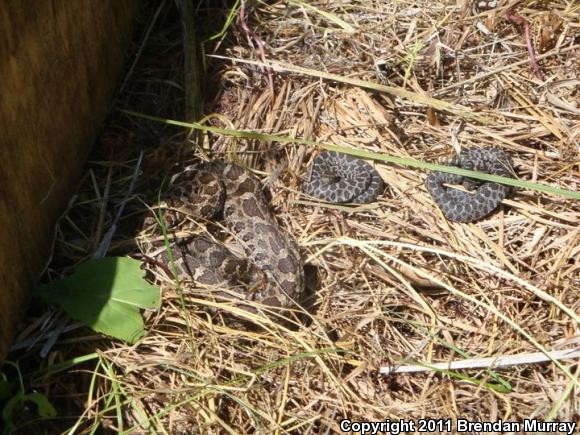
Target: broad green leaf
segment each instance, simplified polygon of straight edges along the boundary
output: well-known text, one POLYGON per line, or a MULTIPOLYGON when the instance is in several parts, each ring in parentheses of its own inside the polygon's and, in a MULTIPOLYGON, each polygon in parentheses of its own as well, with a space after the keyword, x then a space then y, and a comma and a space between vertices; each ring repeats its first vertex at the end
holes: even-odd
POLYGON ((96 331, 133 343, 144 335, 144 326, 139 309, 153 309, 159 305, 159 289, 146 281, 143 276, 139 261, 124 257, 106 257, 99 259, 91 260, 79 266, 71 276, 62 280, 54 281, 39 289, 40 296, 47 302, 59 305, 73 318, 79 320, 96 331))
POLYGON ((45 395, 40 393, 29 393, 31 394, 18 393, 7 402, 2 411, 2 419, 4 422, 4 434, 12 433, 15 428, 15 420, 18 413, 27 402, 31 402, 35 404, 39 416, 44 418, 57 417, 57 411, 45 395))

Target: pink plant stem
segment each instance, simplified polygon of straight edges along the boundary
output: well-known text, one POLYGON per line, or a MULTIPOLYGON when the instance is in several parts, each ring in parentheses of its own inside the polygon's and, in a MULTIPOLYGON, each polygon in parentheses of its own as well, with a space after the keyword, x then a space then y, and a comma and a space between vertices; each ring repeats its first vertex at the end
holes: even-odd
MULTIPOLYGON (((239 14, 239 20, 240 24, 246 35, 250 44, 254 40, 258 48, 258 51, 262 62, 266 63, 265 45, 261 39, 249 26, 246 17, 246 0, 241 0, 241 4, 239 14)), ((274 98, 274 87, 273 82, 272 73, 271 69, 266 67, 267 75, 268 82, 272 98, 274 98)))
POLYGON ((506 19, 511 22, 518 24, 523 27, 524 31, 525 38, 531 66, 534 73, 540 80, 543 80, 543 75, 540 69, 535 56, 535 52, 531 38, 529 26, 529 22, 523 17, 518 15, 515 15, 512 10, 508 10, 506 14, 506 19))

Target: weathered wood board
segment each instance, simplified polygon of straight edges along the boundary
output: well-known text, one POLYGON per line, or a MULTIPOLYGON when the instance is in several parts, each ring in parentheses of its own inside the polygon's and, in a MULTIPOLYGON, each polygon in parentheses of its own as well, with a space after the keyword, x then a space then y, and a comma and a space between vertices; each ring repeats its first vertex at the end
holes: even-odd
POLYGON ((30 293, 48 259, 55 223, 65 208, 80 176, 87 156, 102 121, 110 109, 112 97, 124 67, 138 4, 137 0, 81 0, 57 2, 42 0, 10 0, 0 5, 0 119, 0 361, 5 357, 24 313, 30 293))

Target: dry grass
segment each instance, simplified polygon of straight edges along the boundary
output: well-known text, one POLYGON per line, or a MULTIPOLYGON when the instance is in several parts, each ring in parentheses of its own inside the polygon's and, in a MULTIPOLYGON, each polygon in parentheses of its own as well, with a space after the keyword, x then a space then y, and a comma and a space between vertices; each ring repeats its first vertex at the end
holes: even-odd
MULTIPOLYGON (((504 368, 381 375, 380 368, 414 362, 423 364, 579 347, 580 332, 580 206, 578 201, 522 189, 496 213, 474 225, 446 222, 424 187, 425 172, 400 166, 376 164, 388 187, 377 203, 358 207, 326 205, 311 202, 299 192, 314 154, 312 147, 204 134, 202 143, 182 145, 181 131, 141 119, 124 117, 112 121, 98 152, 108 157, 92 163, 77 199, 61 223, 49 277, 57 276, 72 264, 89 258, 128 186, 137 149, 145 148, 144 173, 111 253, 138 253, 134 245, 136 216, 156 200, 157 173, 177 158, 207 155, 238 159, 261 175, 269 186, 276 215, 301 246, 315 292, 308 321, 291 328, 256 314, 252 319, 260 328, 238 328, 205 313, 211 303, 195 285, 178 288, 160 269, 150 269, 163 291, 160 311, 147 314, 148 335, 135 346, 97 340, 80 332, 63 334, 49 353, 51 364, 98 350, 91 361, 53 375, 30 378, 30 384, 61 403, 70 399, 81 412, 77 433, 99 425, 130 432, 191 433, 336 433, 341 419, 378 421, 422 418, 521 421, 528 418, 574 421, 580 420, 580 368, 576 360, 504 368), (157 134, 162 146, 146 147, 157 134)), ((215 126, 294 137, 434 162, 467 146, 499 145, 513 154, 519 178, 578 191, 580 182, 579 113, 571 103, 578 99, 579 8, 571 1, 527 2, 516 10, 532 22, 544 82, 532 75, 521 29, 503 19, 509 5, 501 1, 498 9, 480 13, 461 2, 360 0, 302 2, 297 0, 256 3, 247 23, 264 45, 265 60, 249 43, 250 35, 235 21, 220 44, 207 44, 208 51, 229 58, 286 64, 273 73, 250 63, 208 58, 213 78, 205 122, 215 126), (392 90, 384 92, 353 84, 353 79, 377 83, 392 90), (319 75, 293 72, 288 65, 316 71, 319 75), (536 31, 553 29, 554 40, 536 31), (268 73, 273 77, 274 95, 268 87, 268 73)), ((170 119, 181 119, 179 70, 157 65, 145 53, 141 68, 137 68, 122 96, 121 107, 170 119)), ((179 60, 179 33, 159 28, 147 42, 152 51, 179 60)), ((42 312, 20 340, 34 335, 51 313, 42 312)), ((137 245, 146 247, 145 235, 137 236, 137 245)))

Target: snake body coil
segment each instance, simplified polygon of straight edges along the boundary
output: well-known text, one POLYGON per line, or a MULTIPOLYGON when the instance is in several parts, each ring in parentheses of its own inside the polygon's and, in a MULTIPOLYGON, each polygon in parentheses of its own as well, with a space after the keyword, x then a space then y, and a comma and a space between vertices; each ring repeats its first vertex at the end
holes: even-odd
MULTIPOLYGON (((426 178, 426 186, 432 197, 447 219, 458 222, 472 222, 483 218, 495 210, 505 198, 512 194, 513 188, 502 184, 490 182, 483 182, 458 175, 440 172, 433 172, 426 178), (474 190, 474 193, 466 192, 444 186, 443 183, 463 185, 465 188, 474 190)), ((487 148, 474 148, 462 150, 458 157, 449 161, 449 165, 465 169, 489 173, 490 174, 513 178, 513 166, 511 157, 501 149, 489 147, 487 148)))
POLYGON ((175 214, 165 213, 169 226, 183 216, 211 219, 223 211, 223 221, 244 253, 244 257, 237 256, 207 235, 182 238, 172 243, 171 247, 181 280, 191 276, 196 282, 223 288, 242 286, 243 302, 251 306, 255 301, 269 306, 287 308, 302 298, 304 291, 304 273, 302 261, 296 244, 279 225, 271 213, 260 183, 250 172, 233 163, 213 162, 194 166, 174 176, 170 184, 167 205, 175 214))
POLYGON ((350 155, 328 151, 322 151, 317 156, 312 167, 309 179, 305 186, 304 190, 308 195, 331 202, 340 203, 369 203, 375 200, 383 187, 384 183, 377 171, 369 163, 350 155))

